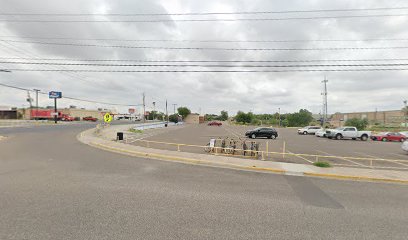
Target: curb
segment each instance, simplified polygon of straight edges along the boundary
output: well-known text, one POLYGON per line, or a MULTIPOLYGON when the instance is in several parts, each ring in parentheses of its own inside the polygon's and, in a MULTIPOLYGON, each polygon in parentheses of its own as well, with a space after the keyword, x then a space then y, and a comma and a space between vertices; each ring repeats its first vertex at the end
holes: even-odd
POLYGON ((156 159, 165 161, 180 162, 178 163, 193 164, 215 167, 220 167, 250 171, 259 172, 268 172, 278 174, 294 176, 306 176, 341 180, 364 181, 375 182, 408 184, 408 180, 404 180, 388 178, 382 178, 359 176, 344 175, 334 174, 318 173, 308 172, 292 172, 280 169, 259 167, 253 166, 245 166, 236 164, 215 162, 210 161, 191 158, 163 155, 164 154, 149 153, 130 150, 114 147, 99 143, 91 142, 88 143, 81 140, 82 135, 83 137, 83 131, 76 137, 79 141, 90 146, 108 151, 126 155, 144 157, 142 158, 156 159))

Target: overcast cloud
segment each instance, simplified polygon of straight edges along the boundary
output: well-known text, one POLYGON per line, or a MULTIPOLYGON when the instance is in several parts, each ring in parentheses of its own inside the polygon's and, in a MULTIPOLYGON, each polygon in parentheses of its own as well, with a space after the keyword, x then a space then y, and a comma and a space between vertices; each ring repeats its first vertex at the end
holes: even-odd
MULTIPOLYGON (((401 109, 403 100, 408 98, 408 71, 354 72, 297 72, 275 73, 88 73, 24 72, 14 71, 10 73, 0 73, 0 83, 29 88, 38 88, 44 91, 59 90, 68 96, 107 102, 140 104, 145 91, 148 108, 152 108, 152 102, 157 102, 157 108, 163 111, 165 101, 192 108, 192 112, 215 113, 225 109, 234 114, 239 110, 261 113, 274 113, 279 108, 284 112, 292 112, 304 107, 315 113, 321 112, 322 99, 321 94, 324 75, 329 79, 329 113, 401 109)), ((56 23, 0 22, 0 40, 35 41, 113 45, 187 47, 286 48, 369 47, 408 46, 408 41, 311 42, 260 43, 166 42, 131 42, 99 40, 92 41, 28 39, 22 37, 28 36, 41 37, 100 39, 235 40, 287 40, 401 38, 408 39, 408 16, 394 17, 274 21, 198 22, 126 23, 121 22, 85 23, 56 23)), ((44 1, 0 0, 0 13, 161 13, 206 12, 268 11, 323 9, 370 8, 408 6, 407 1, 363 0, 318 0, 270 1, 266 0, 214 1, 137 0, 109 1, 96 0, 44 1)), ((408 49, 309 51, 226 51, 204 50, 170 50, 44 45, 28 43, 0 41, 0 57, 87 59, 185 60, 283 60, 407 58, 408 49)), ((408 14, 407 10, 341 13, 325 13, 225 16, 215 16, 221 18, 288 17, 379 14, 408 14)), ((26 92, 0 87, 0 105, 27 106, 26 92)), ((88 66, 27 66, 2 63, 0 69, 14 68, 41 69, 96 69, 88 66)), ((105 105, 62 100, 61 106, 73 105, 90 108, 109 107, 105 105)), ((138 17, 137 19, 157 18, 170 20, 192 18, 213 18, 214 16, 160 16, 156 17, 138 17)), ((115 20, 124 18, 106 15, 75 18, 76 19, 94 19, 115 20)), ((1 19, 46 19, 40 16, 1 16, 1 19)), ((40 105, 52 105, 51 101, 42 95, 40 105)), ((104 70, 115 69, 119 67, 98 67, 104 70)), ((122 112, 128 107, 116 107, 122 112)), ((140 69, 153 70, 157 69, 145 67, 140 69)), ((408 63, 408 61, 398 61, 395 63, 408 63)), ((52 17, 66 20, 67 17, 52 17)), ((339 62, 346 65, 350 62, 339 62)), ((160 68, 164 70, 175 68, 160 68)))

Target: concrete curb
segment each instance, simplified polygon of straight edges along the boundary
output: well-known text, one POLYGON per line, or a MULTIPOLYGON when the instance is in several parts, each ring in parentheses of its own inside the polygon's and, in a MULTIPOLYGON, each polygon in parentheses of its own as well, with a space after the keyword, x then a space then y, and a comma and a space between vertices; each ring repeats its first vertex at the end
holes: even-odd
POLYGON ((85 131, 77 135, 77 139, 81 142, 90 146, 98 148, 104 150, 121 154, 159 160, 176 162, 188 164, 193 164, 206 166, 217 167, 241 170, 260 172, 268 172, 272 173, 285 175, 306 176, 341 180, 364 181, 374 182, 393 183, 408 184, 408 180, 397 179, 389 178, 382 178, 362 176, 343 175, 339 174, 323 173, 309 172, 301 171, 297 172, 289 171, 281 169, 252 166, 246 166, 237 164, 221 162, 216 162, 199 159, 167 155, 129 150, 121 148, 109 146, 108 145, 94 142, 87 142, 82 139, 85 131))

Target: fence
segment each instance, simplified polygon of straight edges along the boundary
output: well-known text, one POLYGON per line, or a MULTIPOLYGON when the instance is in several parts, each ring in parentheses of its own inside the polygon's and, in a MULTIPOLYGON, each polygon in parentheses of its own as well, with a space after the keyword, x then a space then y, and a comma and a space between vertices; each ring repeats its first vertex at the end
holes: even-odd
POLYGON ((206 153, 216 155, 221 155, 256 159, 260 160, 269 161, 312 164, 316 162, 325 161, 329 162, 332 166, 358 167, 384 169, 408 170, 408 160, 396 159, 375 158, 357 157, 326 155, 311 154, 293 153, 286 150, 285 143, 282 152, 266 151, 251 149, 236 148, 216 146, 212 147, 208 145, 204 146, 188 144, 153 141, 138 139, 130 139, 126 138, 123 142, 150 148, 156 148, 168 150, 198 153, 206 153))

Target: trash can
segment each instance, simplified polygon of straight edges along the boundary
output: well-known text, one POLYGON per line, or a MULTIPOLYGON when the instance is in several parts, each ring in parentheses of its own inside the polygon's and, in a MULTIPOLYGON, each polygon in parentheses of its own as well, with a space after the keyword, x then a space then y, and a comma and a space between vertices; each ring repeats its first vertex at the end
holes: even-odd
POLYGON ((168 127, 168 125, 169 124, 165 123, 165 127, 168 127))
POLYGON ((124 135, 123 132, 117 132, 117 139, 115 140, 123 140, 124 139, 124 135))

